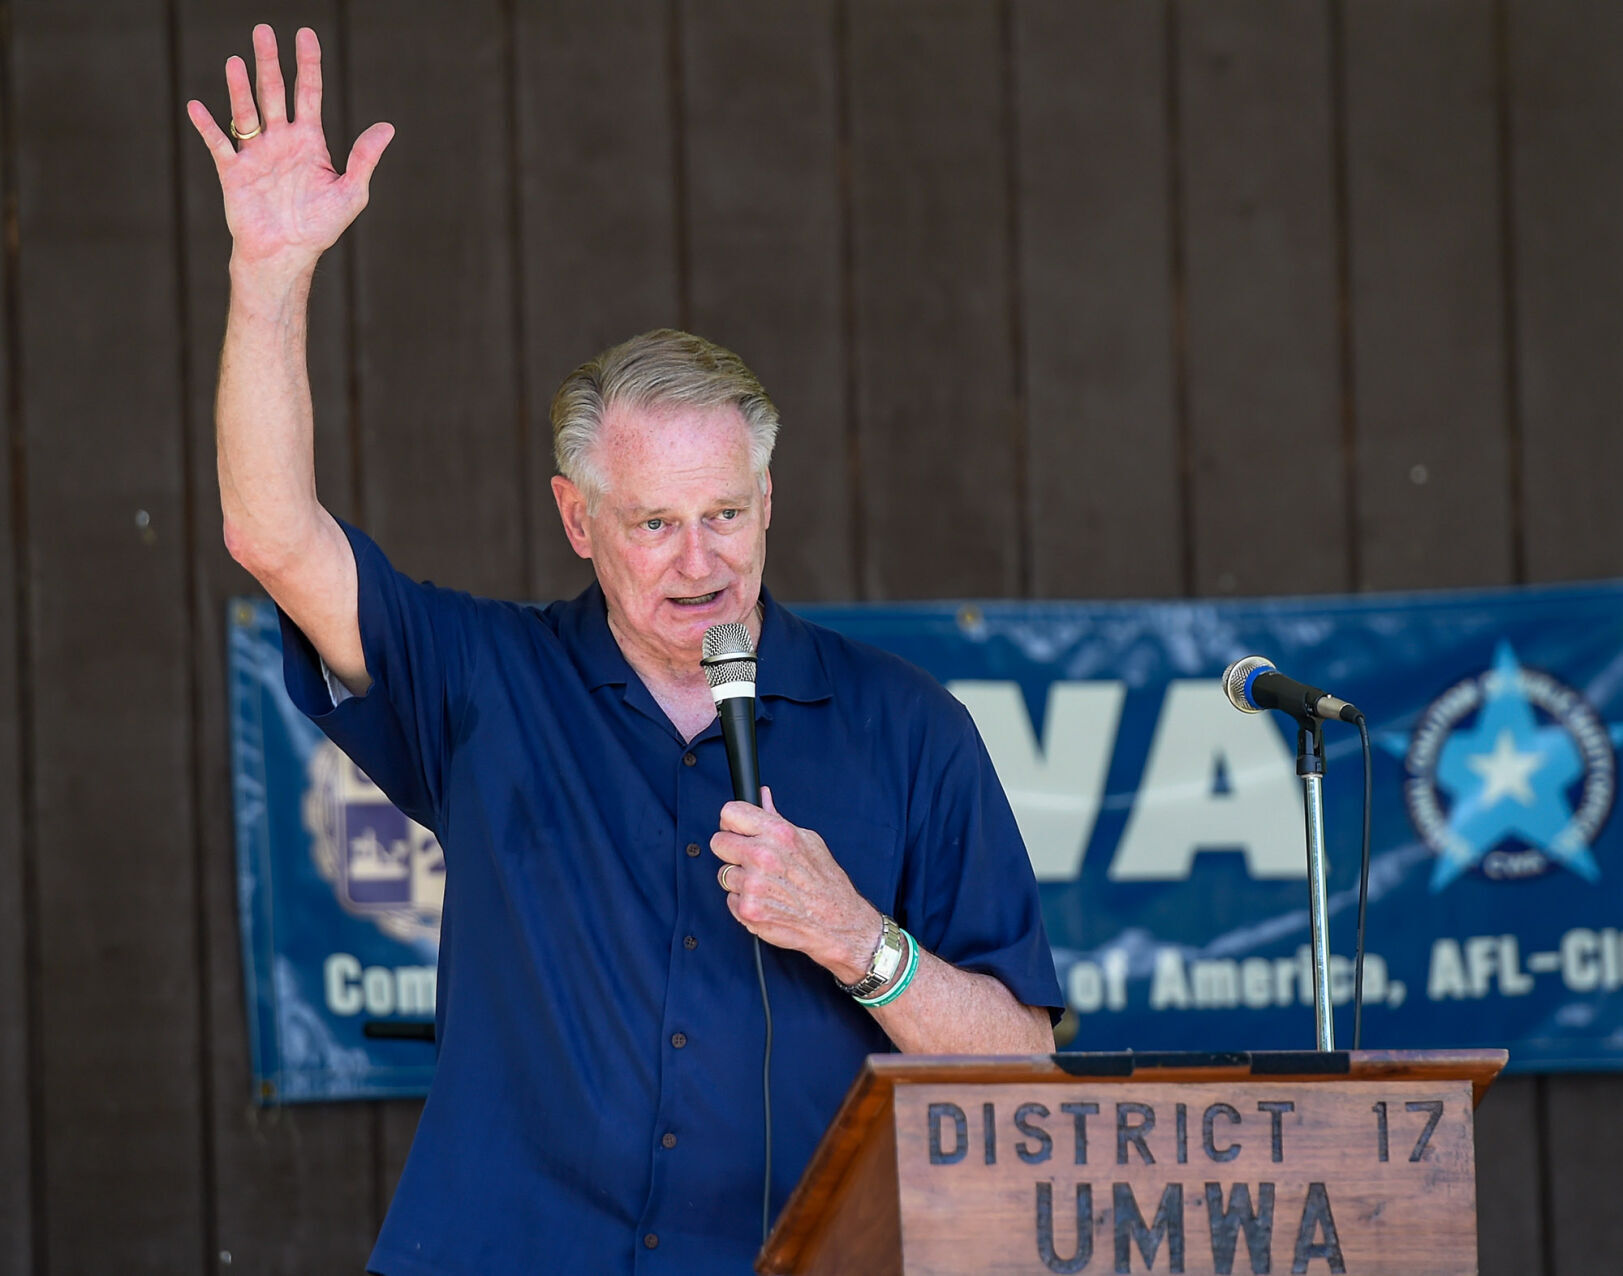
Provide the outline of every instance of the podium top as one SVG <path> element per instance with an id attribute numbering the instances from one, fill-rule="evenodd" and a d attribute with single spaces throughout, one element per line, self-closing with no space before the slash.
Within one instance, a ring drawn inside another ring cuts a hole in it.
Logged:
<path id="1" fill-rule="evenodd" d="M 892 1054 L 870 1056 L 847 1098 L 847 1106 L 864 1090 L 878 1085 L 886 1090 L 897 1083 L 970 1084 L 1068 1082 L 1219 1082 L 1257 1079 L 1303 1081 L 1471 1080 L 1474 1103 L 1479 1104 L 1487 1088 L 1509 1060 L 1504 1049 L 1462 1049 L 1458 1050 L 1392 1051 L 1084 1052 L 1034 1056 L 923 1056 Z"/>

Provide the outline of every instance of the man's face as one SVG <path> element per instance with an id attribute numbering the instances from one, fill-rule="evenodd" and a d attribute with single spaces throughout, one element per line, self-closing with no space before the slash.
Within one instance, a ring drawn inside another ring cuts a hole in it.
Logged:
<path id="1" fill-rule="evenodd" d="M 607 486 L 595 512 L 588 511 L 585 495 L 567 479 L 554 477 L 553 486 L 567 535 L 576 553 L 591 560 L 606 599 L 611 627 L 629 661 L 641 671 L 649 664 L 678 675 L 697 671 L 704 630 L 717 623 L 749 620 L 758 599 L 770 513 L 770 481 L 764 494 L 751 468 L 747 425 L 735 407 L 638 409 L 610 407 L 592 457 Z"/>

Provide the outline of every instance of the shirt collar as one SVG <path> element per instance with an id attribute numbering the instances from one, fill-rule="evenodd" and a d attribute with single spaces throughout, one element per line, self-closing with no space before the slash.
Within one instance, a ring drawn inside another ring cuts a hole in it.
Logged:
<path id="1" fill-rule="evenodd" d="M 806 703 L 828 699 L 833 692 L 819 649 L 805 622 L 777 603 L 764 584 L 761 593 L 763 612 L 760 659 L 757 675 L 758 716 L 770 718 L 770 710 L 763 702 L 776 698 Z M 607 685 L 641 685 L 609 628 L 605 603 L 600 586 L 594 581 L 584 592 L 562 606 L 564 612 L 558 630 L 590 690 Z"/>

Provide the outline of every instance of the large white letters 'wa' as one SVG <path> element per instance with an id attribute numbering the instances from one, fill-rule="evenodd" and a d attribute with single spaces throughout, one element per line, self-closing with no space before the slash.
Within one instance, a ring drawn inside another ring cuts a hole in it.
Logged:
<path id="1" fill-rule="evenodd" d="M 1185 880 L 1199 850 L 1242 851 L 1253 878 L 1305 877 L 1301 798 L 1291 752 L 1277 727 L 1264 716 L 1235 715 L 1216 680 L 1174 680 L 1168 686 L 1130 817 L 1108 871 L 1112 880 Z M 1051 685 L 1040 749 L 1017 683 L 957 681 L 948 686 L 972 713 L 1008 795 L 1039 881 L 1073 880 L 1077 876 L 1099 812 L 1125 692 L 1119 682 L 1057 682 Z"/>

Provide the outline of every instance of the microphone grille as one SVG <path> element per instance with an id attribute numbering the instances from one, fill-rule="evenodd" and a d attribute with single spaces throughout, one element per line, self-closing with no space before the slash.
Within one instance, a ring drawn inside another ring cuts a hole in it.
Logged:
<path id="1" fill-rule="evenodd" d="M 1274 669 L 1272 662 L 1261 656 L 1250 655 L 1233 662 L 1222 675 L 1222 683 L 1225 696 L 1236 709 L 1248 713 L 1261 712 L 1260 708 L 1249 701 L 1246 696 L 1246 682 L 1255 671 Z"/>
<path id="2" fill-rule="evenodd" d="M 757 666 L 752 640 L 747 625 L 739 621 L 710 626 L 704 633 L 701 662 L 709 685 L 713 688 L 736 682 L 755 682 Z"/>

